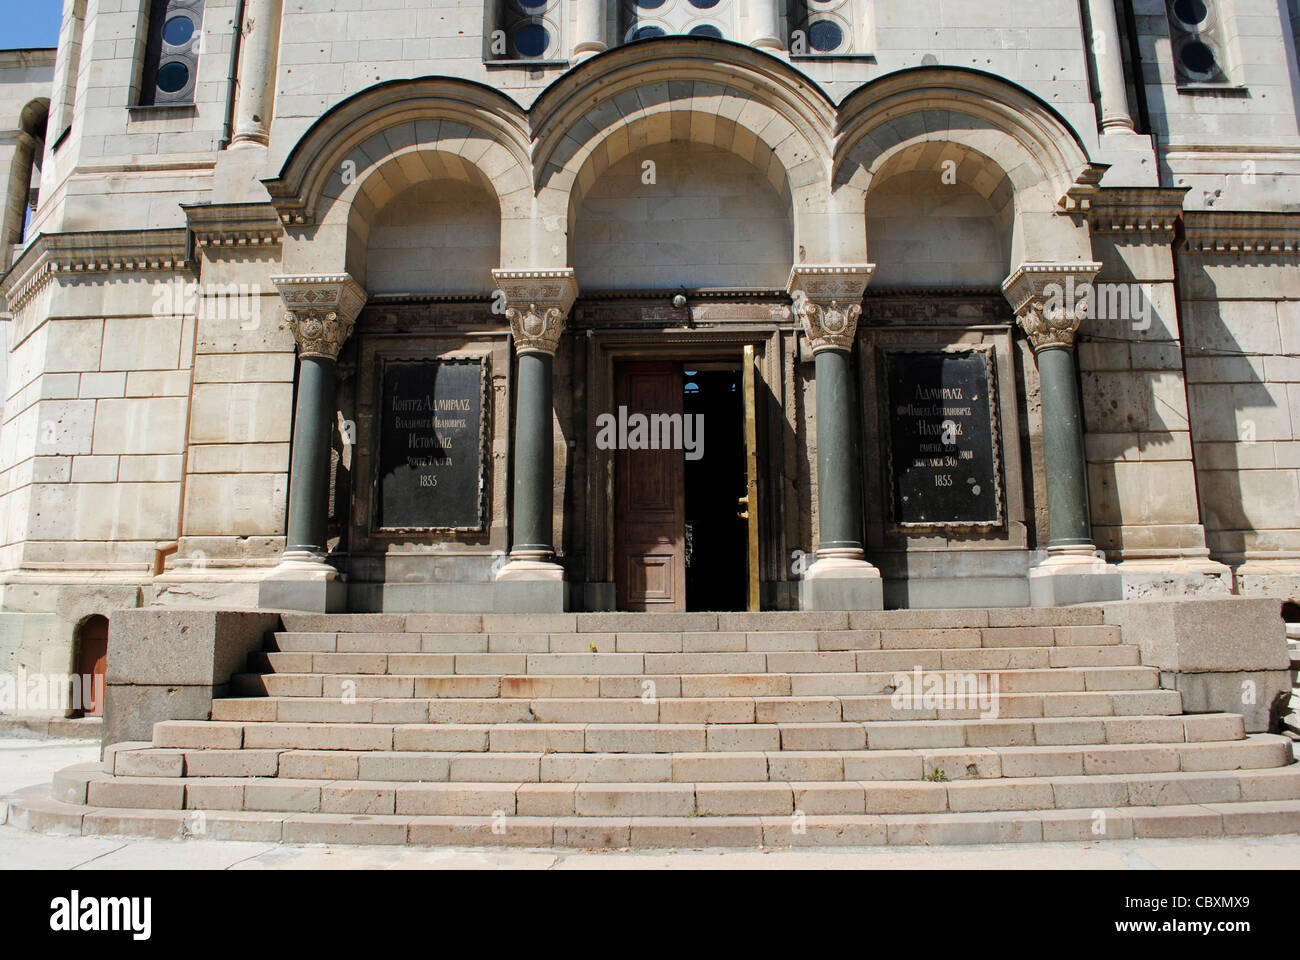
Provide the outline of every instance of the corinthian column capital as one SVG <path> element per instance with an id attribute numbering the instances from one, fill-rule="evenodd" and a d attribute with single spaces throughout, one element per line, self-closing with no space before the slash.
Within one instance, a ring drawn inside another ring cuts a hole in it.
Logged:
<path id="1" fill-rule="evenodd" d="M 875 269 L 875 264 L 820 266 L 797 265 L 792 270 L 787 288 L 792 298 L 795 316 L 803 326 L 814 353 L 829 349 L 851 351 L 861 310 L 861 299 Z"/>
<path id="2" fill-rule="evenodd" d="M 281 296 L 285 321 L 294 335 L 300 358 L 314 357 L 335 360 L 352 331 L 357 317 L 366 301 L 366 291 L 348 274 L 320 275 L 277 276 L 271 278 Z"/>
<path id="3" fill-rule="evenodd" d="M 555 354 L 570 310 L 577 297 L 577 287 L 574 271 L 570 268 L 544 270 L 492 270 L 493 279 L 506 301 L 505 317 L 510 321 L 517 354 L 534 353 Z"/>
<path id="4" fill-rule="evenodd" d="M 1072 347 L 1081 322 L 1087 315 L 1092 293 L 1092 280 L 1101 268 L 1100 262 L 1029 262 L 1018 267 L 1002 284 L 1003 293 L 1015 312 L 1018 324 L 1026 334 L 1035 353 L 1046 347 Z"/>

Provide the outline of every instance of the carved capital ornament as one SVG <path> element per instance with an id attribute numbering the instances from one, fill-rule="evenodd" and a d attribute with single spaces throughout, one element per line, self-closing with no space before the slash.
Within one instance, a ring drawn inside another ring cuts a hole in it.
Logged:
<path id="1" fill-rule="evenodd" d="M 815 354 L 825 350 L 852 351 L 858 321 L 862 312 L 861 299 L 875 268 L 874 264 L 837 266 L 797 266 L 793 268 L 787 289 L 792 298 L 794 314 L 802 325 Z"/>
<path id="2" fill-rule="evenodd" d="M 577 296 L 577 287 L 573 269 L 549 270 L 492 270 L 493 278 L 506 301 L 505 315 L 510 324 L 517 354 L 540 353 L 553 356 L 558 348 L 568 314 Z"/>
<path id="3" fill-rule="evenodd" d="M 1103 265 L 1097 262 L 1033 262 L 1022 264 L 1001 285 L 1004 295 L 1013 308 L 1019 325 L 1026 335 L 1034 352 L 1053 347 L 1072 347 L 1082 321 L 1087 317 L 1093 294 L 1092 280 Z"/>
<path id="4" fill-rule="evenodd" d="M 365 291 L 349 274 L 331 275 L 279 276 L 271 278 L 280 293 L 284 309 L 284 319 L 294 336 L 300 358 L 320 358 L 336 361 L 341 349 L 353 330 L 356 318 L 366 301 Z"/>

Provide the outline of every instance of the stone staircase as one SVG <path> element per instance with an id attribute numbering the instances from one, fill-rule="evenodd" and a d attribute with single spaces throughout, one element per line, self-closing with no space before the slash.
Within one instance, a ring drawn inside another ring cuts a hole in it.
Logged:
<path id="1" fill-rule="evenodd" d="M 1046 609 L 730 614 L 396 615 L 282 615 L 282 626 L 235 680 L 236 696 L 214 702 L 211 720 L 158 722 L 151 743 L 115 745 L 100 763 L 61 772 L 51 787 L 25 792 L 10 804 L 9 822 L 45 831 L 297 842 L 556 845 L 577 847 L 916 844 L 1264 834 L 1300 831 L 1300 771 L 1283 736 L 1246 734 L 1240 715 L 1182 715 L 1181 700 L 1095 607 Z"/>

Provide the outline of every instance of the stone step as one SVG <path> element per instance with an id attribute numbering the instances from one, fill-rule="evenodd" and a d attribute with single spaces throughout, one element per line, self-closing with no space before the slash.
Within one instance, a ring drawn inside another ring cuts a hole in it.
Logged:
<path id="1" fill-rule="evenodd" d="M 1101 810 L 1135 806 L 1155 806 L 1300 798 L 1300 771 L 1293 767 L 1267 770 L 1199 771 L 1184 773 L 1141 773 L 960 780 L 949 782 L 918 780 L 726 780 L 549 782 L 509 780 L 434 782 L 231 777 L 206 779 L 113 777 L 87 780 L 86 805 L 99 808 L 251 811 L 383 815 L 537 816 L 708 816 L 950 813 L 1091 808 Z"/>
<path id="2" fill-rule="evenodd" d="M 515 674 L 481 673 L 487 665 L 466 664 L 464 673 L 432 675 L 317 674 L 238 674 L 232 680 L 234 692 L 247 696 L 404 699 L 456 698 L 709 697 L 776 697 L 867 696 L 913 691 L 919 703 L 931 684 L 943 683 L 939 690 L 959 692 L 956 702 L 984 703 L 984 699 L 1010 693 L 1151 690 L 1159 688 L 1159 671 L 1151 667 L 1069 667 L 1025 670 L 810 673 L 771 672 L 729 673 L 575 673 L 550 671 L 581 669 L 580 663 L 546 661 L 521 665 L 534 672 Z M 620 665 L 606 661 L 591 668 L 615 671 Z M 658 670 L 670 665 L 653 665 Z"/>
<path id="3" fill-rule="evenodd" d="M 1081 625 L 1025 627 L 903 627 L 876 629 L 710 630 L 706 629 L 618 632 L 425 632 L 397 629 L 381 631 L 335 629 L 323 631 L 286 630 L 271 634 L 269 647 L 275 652 L 336 653 L 619 654 L 739 653 L 1002 648 L 1039 647 L 1112 646 L 1122 643 L 1118 625 Z"/>
<path id="4" fill-rule="evenodd" d="M 244 777 L 277 777 L 287 779 L 340 780 L 531 782 L 814 781 L 902 780 L 907 781 L 1015 778 L 1185 772 L 1280 767 L 1290 761 L 1285 745 L 1262 740 L 1161 744 L 1157 743 L 1060 746 L 1018 746 L 888 749 L 845 751 L 589 752 L 421 751 L 421 740 L 413 730 L 408 738 L 398 737 L 395 750 L 341 751 L 273 748 L 240 750 L 193 750 L 153 748 L 119 753 L 112 764 L 114 777 L 185 779 Z"/>
<path id="5" fill-rule="evenodd" d="M 1102 608 L 1093 606 L 1048 608 L 858 611 L 848 612 L 772 611 L 753 613 L 615 613 L 525 614 L 330 614 L 283 613 L 281 618 L 285 631 L 307 633 L 611 633 L 859 630 L 1063 626 L 1095 626 L 1104 624 Z"/>
<path id="6" fill-rule="evenodd" d="M 424 724 L 393 727 L 395 749 L 434 752 L 483 752 L 648 753 L 801 750 L 905 750 L 911 748 L 1017 746 L 1076 746 L 1106 744 L 1224 742 L 1244 739 L 1244 722 L 1238 714 L 1088 718 L 1044 718 L 1024 720 L 901 721 L 895 722 L 648 724 Z M 235 748 L 204 748 L 185 742 L 192 739 L 211 740 L 206 728 L 168 726 L 159 737 L 169 745 L 158 749 L 235 753 Z"/>
<path id="7" fill-rule="evenodd" d="M 1181 713 L 1181 696 L 1177 690 L 1144 690 L 1002 693 L 989 706 L 927 706 L 925 702 L 896 701 L 892 695 L 807 697 L 656 697 L 514 698 L 508 697 L 398 698 L 252 697 L 214 700 L 211 719 L 226 722 L 280 722 L 437 724 L 562 723 L 746 723 L 959 720 L 987 717 L 995 706 L 998 719 L 1024 719 L 1040 717 L 1173 716 Z"/>
<path id="8" fill-rule="evenodd" d="M 23 789 L 9 804 L 7 822 L 17 828 L 53 834 L 298 843 L 556 847 L 569 848 L 670 848 L 732 846 L 752 847 L 971 844 L 1052 841 L 1097 842 L 1120 839 L 1267 835 L 1300 832 L 1300 799 L 1274 799 L 1263 777 L 1275 771 L 1260 771 L 1240 779 L 1242 795 L 1262 797 L 1234 802 L 1177 803 L 1100 809 L 1087 805 L 1069 809 L 930 814 L 839 814 L 817 815 L 645 817 L 615 816 L 422 816 L 98 808 L 54 800 L 47 786 Z"/>
<path id="9" fill-rule="evenodd" d="M 272 765 L 272 753 L 298 751 L 390 755 L 367 762 L 410 763 L 420 779 L 586 779 L 594 758 L 630 777 L 647 778 L 639 769 L 652 768 L 668 779 L 680 778 L 676 759 L 684 755 L 714 771 L 702 779 L 735 779 L 716 770 L 741 770 L 740 779 L 827 779 L 891 777 L 893 773 L 867 774 L 863 770 L 921 769 L 910 755 L 928 750 L 944 753 L 952 776 L 1028 776 L 1104 772 L 1106 764 L 1119 764 L 1123 771 L 1214 769 L 1216 764 L 1246 767 L 1280 766 L 1291 762 L 1289 739 L 1260 733 L 1240 740 L 1142 740 L 1139 732 L 1120 730 L 1120 742 L 1097 744 L 1007 744 L 1017 731 L 937 722 L 927 727 L 909 724 L 867 725 L 864 747 L 853 750 L 707 750 L 707 731 L 702 752 L 675 748 L 698 746 L 695 727 L 682 727 L 680 743 L 674 744 L 644 736 L 629 744 L 622 730 L 600 728 L 583 730 L 580 750 L 575 731 L 542 726 L 537 732 L 515 731 L 509 740 L 492 730 L 501 745 L 515 750 L 484 750 L 471 739 L 474 730 L 458 731 L 476 750 L 450 750 L 446 732 L 430 725 L 328 724 L 233 724 L 170 722 L 157 725 L 151 749 L 116 753 L 112 772 L 117 775 L 182 776 L 224 776 L 227 769 L 284 776 L 283 760 Z M 331 776 L 336 761 L 322 761 L 311 776 Z M 1150 734 L 1184 731 L 1165 731 L 1157 724 Z M 403 753 L 421 754 L 420 758 L 400 758 Z M 386 779 L 405 779 L 389 772 Z"/>
<path id="10" fill-rule="evenodd" d="M 1140 651 L 1132 645 L 1103 646 L 996 648 L 939 650 L 883 651 L 647 654 L 630 672 L 654 675 L 681 673 L 711 674 L 773 672 L 797 673 L 894 672 L 957 670 L 990 670 L 1098 667 L 1139 667 Z M 408 676 L 517 672 L 543 673 L 547 662 L 512 654 L 442 653 L 357 653 L 269 652 L 250 655 L 248 666 L 249 673 Z M 593 661 L 609 666 L 635 665 L 635 661 L 615 658 L 641 655 L 593 654 Z M 626 669 L 567 670 L 563 673 L 594 674 L 628 673 Z M 573 660 L 558 660 L 560 664 L 581 663 Z"/>

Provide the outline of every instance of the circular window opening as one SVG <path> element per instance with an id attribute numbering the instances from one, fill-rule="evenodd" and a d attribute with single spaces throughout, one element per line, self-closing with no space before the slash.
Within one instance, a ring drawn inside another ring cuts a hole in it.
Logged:
<path id="1" fill-rule="evenodd" d="M 190 75 L 189 69 L 185 64 L 173 61 L 163 65 L 157 73 L 157 87 L 164 93 L 173 94 L 185 89 L 189 81 Z"/>
<path id="2" fill-rule="evenodd" d="M 1175 0 L 1173 7 L 1176 17 L 1183 23 L 1189 26 L 1196 26 L 1202 23 L 1207 19 L 1209 12 L 1207 5 L 1201 0 Z"/>
<path id="3" fill-rule="evenodd" d="M 719 0 L 689 0 L 691 6 L 701 9 L 710 9 L 717 6 Z"/>
<path id="4" fill-rule="evenodd" d="M 550 46 L 550 37 L 548 32 L 541 24 L 528 24 L 516 31 L 514 39 L 516 50 L 519 56 L 529 58 L 541 57 Z"/>
<path id="5" fill-rule="evenodd" d="M 723 39 L 723 32 L 716 26 L 709 24 L 704 24 L 694 27 L 689 31 L 689 35 L 707 37 L 717 39 Z"/>
<path id="6" fill-rule="evenodd" d="M 545 7 L 550 0 L 518 0 L 519 5 L 526 10 L 534 10 Z"/>
<path id="7" fill-rule="evenodd" d="M 194 22 L 187 16 L 176 16 L 166 21 L 163 28 L 163 41 L 170 46 L 181 46 L 189 42 L 194 33 Z"/>
<path id="8" fill-rule="evenodd" d="M 666 36 L 665 32 L 661 27 L 650 25 L 639 27 L 634 33 L 632 39 L 639 40 Z"/>
<path id="9" fill-rule="evenodd" d="M 1209 75 L 1214 73 L 1216 68 L 1216 59 L 1213 50 L 1205 44 L 1199 41 L 1191 41 L 1183 46 L 1180 53 L 1180 59 L 1183 65 L 1189 72 L 1200 75 Z"/>
<path id="10" fill-rule="evenodd" d="M 642 9 L 649 10 L 655 10 L 661 8 L 664 4 L 665 0 L 638 0 L 636 6 Z"/>
<path id="11" fill-rule="evenodd" d="M 833 20 L 817 20 L 810 25 L 808 31 L 808 41 L 811 48 L 819 52 L 829 52 L 838 48 L 843 41 L 843 31 Z"/>

